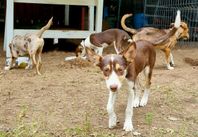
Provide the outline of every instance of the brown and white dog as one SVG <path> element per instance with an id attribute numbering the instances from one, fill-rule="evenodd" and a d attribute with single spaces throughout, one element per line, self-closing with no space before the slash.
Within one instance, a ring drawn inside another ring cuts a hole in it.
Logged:
<path id="1" fill-rule="evenodd" d="M 116 97 L 118 90 L 122 87 L 122 82 L 125 78 L 128 82 L 129 89 L 128 100 L 125 115 L 125 121 L 123 129 L 126 131 L 132 131 L 133 129 L 132 119 L 133 111 L 133 107 L 145 106 L 147 104 L 150 90 L 151 81 L 152 73 L 154 66 L 156 57 L 156 53 L 154 47 L 154 46 L 151 42 L 144 40 L 139 40 L 135 42 L 130 42 L 127 48 L 123 50 L 118 54 L 114 54 L 103 56 L 99 55 L 92 51 L 92 49 L 85 47 L 87 59 L 92 62 L 100 68 L 104 75 L 107 87 L 109 91 L 109 97 L 107 107 L 109 118 L 109 128 L 112 128 L 116 126 L 117 119 L 116 115 L 114 111 L 114 106 Z M 157 44 L 161 43 L 166 42 L 167 38 L 173 35 L 177 30 L 180 25 L 180 20 L 177 16 L 173 29 L 166 34 L 162 36 L 156 41 L 153 43 Z M 143 96 L 140 101 L 140 90 L 138 87 L 139 83 L 137 79 L 138 74 L 143 71 L 144 72 L 145 78 L 146 83 L 145 84 Z"/>
<path id="2" fill-rule="evenodd" d="M 175 34 L 169 37 L 165 42 L 157 44 L 155 44 L 153 43 L 160 37 L 168 33 L 173 29 L 172 27 L 168 29 L 161 29 L 150 27 L 146 27 L 136 30 L 132 28 L 128 28 L 125 24 L 125 20 L 129 17 L 133 15 L 131 14 L 126 14 L 122 17 L 121 21 L 121 25 L 124 30 L 131 33 L 133 41 L 141 40 L 145 40 L 149 41 L 154 44 L 154 47 L 160 49 L 164 52 L 166 57 L 166 61 L 167 67 L 169 70 L 174 69 L 174 63 L 173 56 L 171 52 L 171 50 L 176 44 L 178 39 L 182 38 L 187 39 L 189 38 L 189 29 L 186 23 L 185 22 L 181 22 L 179 27 L 175 33 Z M 180 18 L 180 11 L 177 11 L 177 17 Z"/>
<path id="3" fill-rule="evenodd" d="M 147 104 L 150 89 L 152 73 L 155 62 L 156 54 L 153 46 L 150 42 L 144 41 L 138 41 L 136 42 L 130 43 L 128 47 L 119 54 L 114 54 L 103 56 L 98 55 L 89 48 L 86 48 L 87 56 L 88 60 L 92 62 L 100 68 L 104 75 L 106 83 L 106 85 L 109 91 L 109 97 L 107 105 L 107 109 L 109 117 L 109 128 L 112 128 L 116 126 L 117 121 L 117 117 L 114 111 L 114 106 L 118 90 L 121 88 L 123 80 L 125 79 L 127 80 L 129 89 L 128 94 L 128 100 L 126 109 L 125 114 L 125 120 L 123 129 L 126 131 L 132 131 L 133 129 L 132 119 L 133 113 L 133 107 L 144 106 Z M 138 74 L 143 71 L 144 71 L 146 81 L 144 93 L 142 98 L 140 102 L 139 98 L 140 100 L 140 89 L 137 88 L 137 81 L 136 81 Z"/>
<path id="4" fill-rule="evenodd" d="M 94 50 L 97 54 L 102 55 L 103 51 L 104 48 L 112 44 L 114 45 L 115 49 L 117 54 L 124 49 L 125 45 L 126 46 L 132 41 L 130 35 L 129 37 L 128 33 L 122 30 L 118 29 L 109 29 L 99 33 L 94 33 L 89 36 L 84 40 L 81 43 L 77 49 L 77 51 L 76 55 L 78 56 L 80 52 L 80 56 L 82 57 L 85 57 L 85 47 L 88 47 Z"/>
<path id="5" fill-rule="evenodd" d="M 10 70 L 13 66 L 16 59 L 21 56 L 28 56 L 30 57 L 30 61 L 27 66 L 26 69 L 31 68 L 31 67 L 36 66 L 36 71 L 38 75 L 41 75 L 40 71 L 41 67 L 41 56 L 44 44 L 44 39 L 42 38 L 42 34 L 47 30 L 49 29 L 52 24 L 53 17 L 52 17 L 45 26 L 41 28 L 38 32 L 34 33 L 25 34 L 24 36 L 18 35 L 17 35 L 14 37 L 9 45 L 11 54 L 11 59 L 9 64 L 7 65 L 9 66 L 5 66 L 5 70 Z M 33 62 L 33 66 L 32 65 Z"/>

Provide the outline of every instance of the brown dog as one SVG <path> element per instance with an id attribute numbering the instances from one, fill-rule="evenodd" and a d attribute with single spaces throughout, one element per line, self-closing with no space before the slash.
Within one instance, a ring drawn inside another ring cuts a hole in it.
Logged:
<path id="1" fill-rule="evenodd" d="M 48 30 L 52 24 L 52 19 L 54 18 L 51 18 L 45 26 L 41 28 L 38 32 L 34 33 L 26 34 L 24 36 L 16 35 L 13 39 L 9 45 L 11 54 L 11 60 L 8 66 L 5 67 L 5 70 L 9 70 L 12 68 L 15 61 L 18 57 L 23 56 L 28 56 L 30 57 L 30 61 L 26 69 L 31 68 L 31 67 L 36 66 L 36 71 L 38 75 L 41 75 L 40 71 L 41 65 L 41 55 L 43 48 L 44 44 L 44 40 L 42 37 L 42 33 L 43 35 L 44 31 Z M 33 66 L 32 65 L 33 62 Z"/>
<path id="2" fill-rule="evenodd" d="M 153 67 L 154 67 L 156 55 L 155 50 L 153 46 L 150 42 L 146 41 L 138 41 L 136 42 L 130 43 L 128 47 L 119 54 L 112 54 L 104 56 L 101 56 L 92 51 L 91 49 L 86 47 L 86 51 L 88 60 L 92 62 L 100 68 L 104 75 L 106 83 L 107 88 L 109 91 L 109 97 L 107 105 L 107 110 L 109 117 L 109 128 L 113 128 L 116 126 L 117 122 L 117 117 L 114 111 L 114 106 L 117 94 L 122 85 L 123 80 L 126 79 L 128 83 L 129 90 L 128 95 L 128 100 L 126 109 L 125 114 L 125 120 L 123 129 L 126 131 L 132 131 L 133 129 L 132 119 L 133 113 L 133 107 L 144 106 L 147 104 L 149 94 L 150 90 L 151 80 Z M 137 88 L 137 81 L 136 81 L 138 74 L 143 71 L 144 71 L 146 81 L 144 93 L 142 98 L 140 102 L 140 89 Z"/>
<path id="3" fill-rule="evenodd" d="M 118 29 L 109 29 L 102 32 L 96 33 L 94 33 L 89 36 L 84 40 L 82 41 L 76 51 L 77 56 L 78 56 L 80 52 L 80 56 L 83 57 L 85 56 L 85 47 L 88 47 L 94 50 L 97 54 L 102 55 L 103 51 L 104 48 L 112 44 L 113 44 L 117 54 L 126 46 L 132 41 L 130 35 L 129 37 L 128 33 L 122 30 Z"/>
<path id="4" fill-rule="evenodd" d="M 133 129 L 132 119 L 133 113 L 133 107 L 145 106 L 147 104 L 150 90 L 151 81 L 152 73 L 154 66 L 156 57 L 156 53 L 154 47 L 154 46 L 151 42 L 144 40 L 138 40 L 138 41 L 130 43 L 127 48 L 126 48 L 117 54 L 114 54 L 103 56 L 96 54 L 90 47 L 85 47 L 87 59 L 96 65 L 100 68 L 104 75 L 107 87 L 109 91 L 109 97 L 107 105 L 107 109 L 109 117 L 109 128 L 115 127 L 117 123 L 117 117 L 114 111 L 114 106 L 116 97 L 118 90 L 122 87 L 122 82 L 125 78 L 128 82 L 129 89 L 128 100 L 127 105 L 125 113 L 125 121 L 123 129 L 126 131 L 132 131 Z M 156 44 L 166 42 L 167 39 L 175 33 L 180 25 L 180 20 L 177 16 L 173 29 L 153 42 Z M 138 83 L 137 78 L 140 72 L 144 71 L 145 77 L 145 84 L 143 96 L 140 101 L 140 89 L 138 89 Z"/>
<path id="5" fill-rule="evenodd" d="M 169 70 L 174 69 L 174 63 L 173 56 L 171 52 L 171 50 L 175 45 L 176 44 L 178 39 L 182 38 L 187 39 L 189 38 L 189 29 L 186 23 L 185 22 L 181 22 L 180 26 L 177 30 L 174 35 L 170 36 L 165 42 L 157 44 L 154 44 L 157 40 L 159 38 L 164 35 L 168 33 L 172 30 L 172 27 L 168 29 L 159 29 L 151 27 L 146 27 L 136 30 L 132 28 L 128 28 L 125 24 L 125 20 L 129 17 L 133 15 L 131 14 L 126 14 L 122 17 L 121 21 L 121 25 L 123 29 L 132 34 L 132 38 L 134 41 L 141 40 L 146 40 L 151 42 L 152 43 L 153 43 L 155 47 L 160 49 L 164 52 L 166 57 L 166 61 L 167 67 Z M 178 10 L 177 15 L 180 19 L 180 11 L 179 12 Z"/>

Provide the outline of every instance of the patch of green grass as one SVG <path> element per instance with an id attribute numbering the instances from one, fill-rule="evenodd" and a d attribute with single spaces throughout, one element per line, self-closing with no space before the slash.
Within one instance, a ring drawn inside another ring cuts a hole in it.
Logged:
<path id="1" fill-rule="evenodd" d="M 145 123 L 149 125 L 150 127 L 152 125 L 153 119 L 153 113 L 152 112 L 148 112 L 147 114 L 146 112 L 145 119 Z"/>
<path id="2" fill-rule="evenodd" d="M 183 123 L 180 127 L 178 131 L 178 136 L 181 137 L 186 137 L 187 135 L 187 124 L 185 123 Z"/>
<path id="3" fill-rule="evenodd" d="M 174 135 L 176 135 L 173 129 L 167 128 L 159 128 L 155 130 L 154 133 L 153 132 L 151 136 L 154 137 L 178 137 Z"/>
<path id="4" fill-rule="evenodd" d="M 86 114 L 85 119 L 85 120 L 82 125 L 82 126 L 75 127 L 73 128 L 69 128 L 65 130 L 65 133 L 67 137 L 116 137 L 115 134 L 110 133 L 103 131 L 98 130 L 94 128 L 93 127 L 91 124 L 90 120 L 89 119 L 90 115 L 89 117 L 88 114 Z"/>
<path id="5" fill-rule="evenodd" d="M 0 137 L 7 137 L 7 133 L 3 131 L 0 131 Z"/>
<path id="6" fill-rule="evenodd" d="M 191 134 L 195 137 L 197 137 L 198 135 L 198 131 L 195 131 Z"/>
<path id="7" fill-rule="evenodd" d="M 173 85 L 170 86 L 168 85 L 164 86 L 161 86 L 156 89 L 159 90 L 160 88 L 160 92 L 162 93 L 160 93 L 163 98 L 163 104 L 167 106 L 168 106 L 174 110 L 178 110 L 177 111 L 181 109 L 182 106 L 178 105 L 179 103 L 180 105 L 180 100 L 178 98 L 177 94 L 180 90 L 180 89 Z"/>
<path id="8" fill-rule="evenodd" d="M 46 133 L 40 133 L 39 131 L 41 127 L 41 123 L 36 121 L 34 121 L 30 123 L 25 122 L 24 118 L 26 117 L 26 114 L 28 110 L 28 107 L 24 106 L 23 106 L 21 110 L 17 116 L 16 121 L 16 127 L 10 130 L 6 131 L 0 131 L 0 137 L 51 137 Z"/>

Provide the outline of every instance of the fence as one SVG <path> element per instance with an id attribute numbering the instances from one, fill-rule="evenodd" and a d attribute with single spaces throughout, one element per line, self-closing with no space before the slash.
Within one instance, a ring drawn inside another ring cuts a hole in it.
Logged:
<path id="1" fill-rule="evenodd" d="M 181 11 L 181 15 L 182 21 L 186 22 L 188 24 L 189 30 L 190 39 L 187 41 L 187 45 L 189 45 L 189 42 L 193 42 L 198 41 L 198 0 L 145 0 L 144 3 L 144 13 L 146 18 L 148 22 L 147 26 L 153 26 L 159 28 L 168 28 L 170 25 L 170 23 L 174 22 L 176 14 L 176 11 L 179 9 Z M 184 42 L 180 42 L 181 45 Z M 197 42 L 196 45 L 198 46 Z"/>

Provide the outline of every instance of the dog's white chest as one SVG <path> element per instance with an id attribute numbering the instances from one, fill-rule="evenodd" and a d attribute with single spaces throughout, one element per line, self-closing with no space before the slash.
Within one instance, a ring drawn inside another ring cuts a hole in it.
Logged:
<path id="1" fill-rule="evenodd" d="M 87 47 L 91 48 L 92 49 L 98 48 L 96 46 L 92 44 L 90 40 L 90 36 L 86 38 L 84 42 L 84 46 Z"/>

